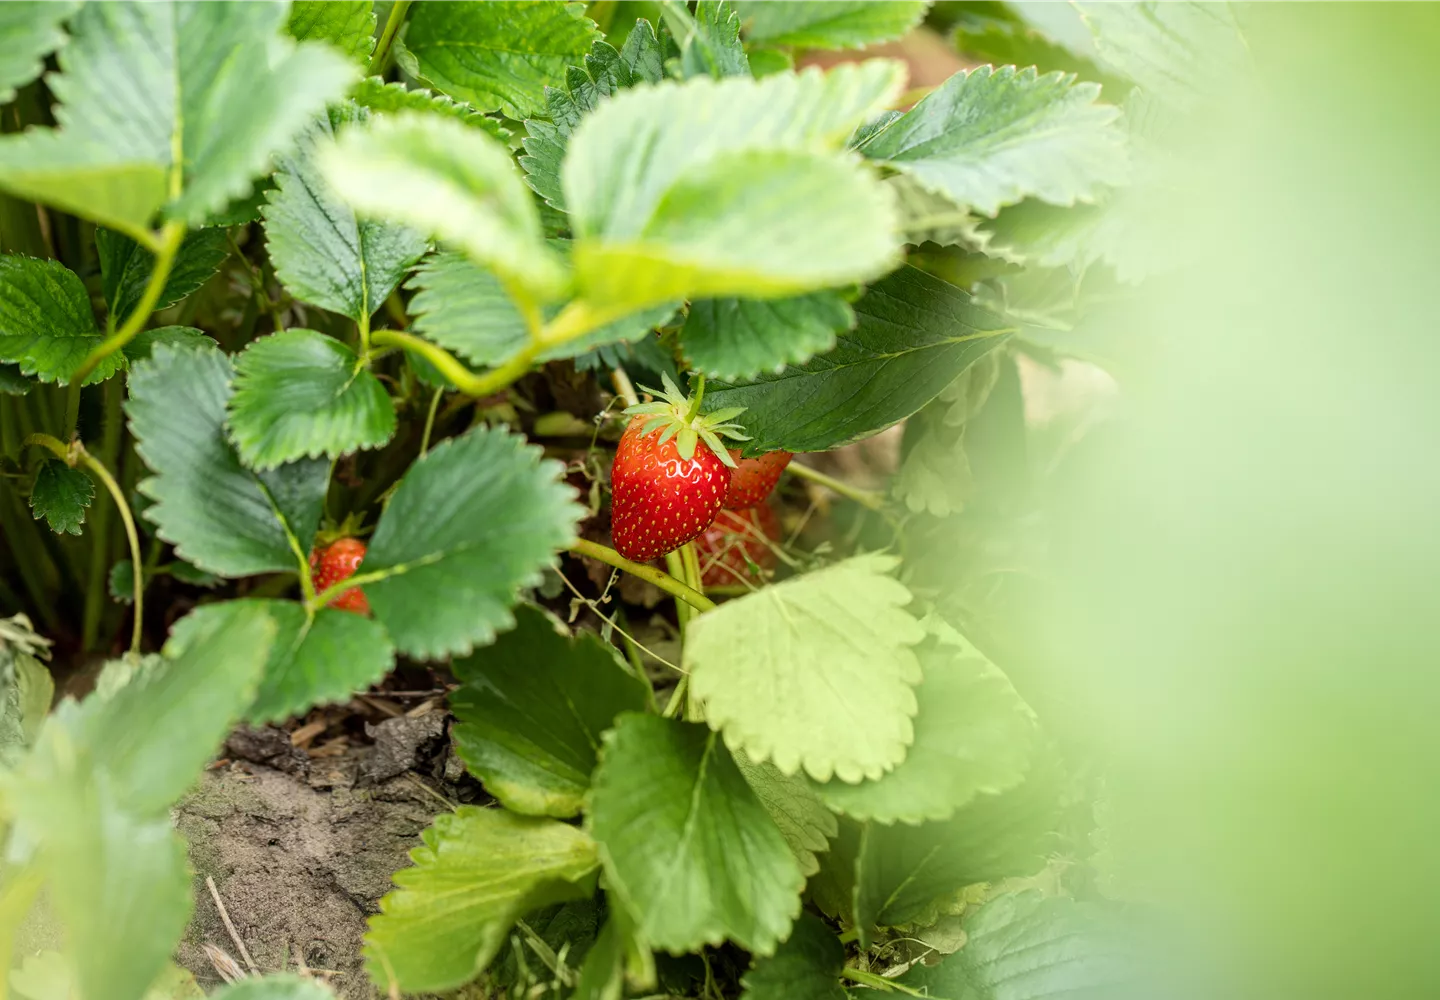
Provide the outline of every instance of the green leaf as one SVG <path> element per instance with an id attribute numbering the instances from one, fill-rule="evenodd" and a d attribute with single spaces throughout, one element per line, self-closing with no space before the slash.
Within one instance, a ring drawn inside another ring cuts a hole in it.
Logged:
<path id="1" fill-rule="evenodd" d="M 427 249 L 427 240 L 414 230 L 393 223 L 358 219 L 350 207 L 328 189 L 321 178 L 315 155 L 317 145 L 327 145 L 341 128 L 367 119 L 368 113 L 352 105 L 336 105 L 304 132 L 293 154 L 279 159 L 275 185 L 263 210 L 268 251 L 277 276 L 293 297 L 338 313 L 360 323 L 377 311 L 408 269 Z"/>
<path id="2" fill-rule="evenodd" d="M 836 936 L 821 919 L 805 912 L 796 922 L 790 936 L 771 957 L 757 959 L 739 983 L 743 989 L 740 1000 L 848 1000 L 848 995 L 840 982 L 840 973 L 845 964 L 845 950 Z"/>
<path id="3" fill-rule="evenodd" d="M 101 342 L 91 311 L 89 296 L 79 278 L 57 261 L 4 253 L 0 258 L 0 361 L 18 363 L 21 374 L 49 383 L 67 381 L 89 352 Z M 86 385 L 102 381 L 123 367 L 126 359 L 117 353 L 105 358 L 85 380 Z"/>
<path id="4" fill-rule="evenodd" d="M 127 360 L 131 363 L 150 359 L 157 344 L 167 344 L 179 349 L 214 349 L 218 346 L 212 338 L 195 328 L 176 326 L 167 326 L 140 331 L 124 348 L 123 352 Z"/>
<path id="5" fill-rule="evenodd" d="M 902 229 L 906 243 L 916 247 L 927 242 L 943 246 L 959 246 L 974 250 L 987 246 L 985 235 L 978 230 L 983 220 L 943 195 L 929 190 L 907 174 L 896 174 L 885 181 L 895 195 L 900 215 Z"/>
<path id="6" fill-rule="evenodd" d="M 12 970 L 9 983 L 23 1000 L 71 1000 L 78 995 L 74 973 L 65 955 L 55 951 L 46 951 L 38 954 L 26 956 L 20 968 Z M 172 964 L 166 966 L 144 994 L 144 1000 L 204 1000 L 205 996 L 189 971 Z M 324 993 L 325 1000 L 333 1000 L 333 994 Z"/>
<path id="7" fill-rule="evenodd" d="M 8 395 L 21 396 L 26 395 L 35 384 L 35 381 L 21 374 L 19 365 L 13 364 L 0 364 L 0 393 Z"/>
<path id="8" fill-rule="evenodd" d="M 836 818 L 802 775 L 783 775 L 771 762 L 753 763 L 742 751 L 733 754 L 737 766 L 781 832 L 807 877 L 816 873 L 820 867 L 816 852 L 824 852 L 838 829 Z"/>
<path id="9" fill-rule="evenodd" d="M 58 534 L 80 535 L 85 515 L 95 496 L 95 484 L 85 472 L 71 467 L 59 459 L 51 458 L 45 460 L 37 470 L 29 501 L 35 520 L 44 518 L 52 531 Z"/>
<path id="10" fill-rule="evenodd" d="M 798 914 L 804 878 L 785 841 L 716 734 L 698 725 L 627 712 L 607 735 L 593 783 L 589 808 L 590 827 L 600 846 L 608 883 L 634 917 L 640 939 L 652 947 L 678 954 L 730 940 L 759 955 L 771 954 Z"/>
<path id="11" fill-rule="evenodd" d="M 386 82 L 380 76 L 370 76 L 359 82 L 351 92 L 351 99 L 362 107 L 374 112 L 393 113 L 407 110 L 452 117 L 469 126 L 481 129 L 502 142 L 508 142 L 513 133 L 495 118 L 491 117 L 465 103 L 457 102 L 442 94 L 436 94 L 424 89 L 410 89 L 402 82 Z"/>
<path id="12" fill-rule="evenodd" d="M 459 721 L 452 734 L 461 757 L 490 793 L 515 812 L 564 818 L 579 814 L 596 763 L 601 734 L 622 710 L 642 711 L 648 702 L 645 682 L 629 674 L 621 665 L 613 648 L 588 631 L 571 638 L 546 612 L 524 604 L 516 611 L 517 627 L 451 667 L 462 686 L 450 695 L 451 708 Z"/>
<path id="13" fill-rule="evenodd" d="M 376 619 L 386 626 L 398 650 L 416 659 L 437 659 L 492 642 L 497 632 L 514 626 L 510 610 L 521 587 L 538 584 L 542 568 L 553 564 L 556 551 L 571 543 L 583 509 L 574 502 L 574 490 L 562 482 L 563 466 L 557 461 L 541 461 L 541 450 L 502 429 L 481 427 L 440 443 L 411 466 L 381 516 L 358 575 L 366 578 L 364 589 Z"/>
<path id="14" fill-rule="evenodd" d="M 313 330 L 291 329 L 255 340 L 236 358 L 234 393 L 229 404 L 231 436 L 245 465 L 262 471 L 299 458 L 326 456 L 336 458 L 354 451 L 377 448 L 387 443 L 396 431 L 395 409 L 385 388 L 347 345 Z"/>
<path id="15" fill-rule="evenodd" d="M 525 924 L 535 936 L 558 954 L 564 949 L 565 963 L 572 969 L 580 967 L 600 933 L 606 915 L 597 895 L 553 905 L 533 912 L 525 917 Z M 526 964 L 523 970 L 513 948 L 502 950 L 487 971 L 487 983 L 496 993 L 495 986 L 531 985 L 539 971 L 527 945 L 522 945 Z M 530 936 L 517 928 L 511 935 L 512 942 L 518 937 L 524 942 L 530 942 Z"/>
<path id="16" fill-rule="evenodd" d="M 118 327 L 136 309 L 153 270 L 155 255 L 124 234 L 99 227 L 96 231 L 96 247 L 101 269 L 103 292 L 112 325 Z M 229 253 L 226 231 L 221 227 L 191 231 L 182 242 L 161 293 L 154 306 L 156 312 L 174 305 L 198 289 L 217 272 Z"/>
<path id="17" fill-rule="evenodd" d="M 374 45 L 376 17 L 372 0 L 298 0 L 291 4 L 286 30 L 291 37 L 301 41 L 314 40 L 328 43 L 352 60 L 363 66 L 367 63 Z"/>
<path id="18" fill-rule="evenodd" d="M 969 293 L 908 265 L 874 285 L 853 305 L 859 321 L 852 332 L 840 335 L 837 348 L 800 365 L 740 383 L 715 382 L 706 390 L 705 410 L 746 406 L 743 421 L 752 440 L 743 447 L 749 456 L 779 449 L 797 452 L 825 450 L 869 436 L 913 414 L 943 390 L 969 366 L 1002 344 L 1015 329 L 1000 317 L 976 305 Z"/>
<path id="19" fill-rule="evenodd" d="M 79 3 L 67 2 L 41 3 L 7 3 L 0 6 L 0 104 L 7 104 L 15 97 L 16 89 L 36 78 L 42 72 L 45 56 L 63 45 L 67 39 L 61 25 L 78 8 Z"/>
<path id="20" fill-rule="evenodd" d="M 584 116 L 594 111 L 603 98 L 641 82 L 658 83 L 663 78 L 661 45 L 651 24 L 643 19 L 638 21 L 619 52 L 603 40 L 596 40 L 584 60 L 584 68 L 572 66 L 566 72 L 565 87 L 546 88 L 546 111 L 549 121 L 531 119 L 526 122 L 526 137 L 521 141 L 526 153 L 518 159 L 526 174 L 526 183 L 551 206 L 562 211 L 565 207 L 561 179 L 561 168 L 570 136 Z"/>
<path id="21" fill-rule="evenodd" d="M 1103 71 L 1093 62 L 1026 24 L 987 18 L 978 18 L 963 21 L 956 27 L 955 40 L 960 52 L 978 62 L 988 62 L 995 66 L 1012 65 L 1021 67 L 1034 66 L 1042 74 L 1057 71 L 1076 74 L 1080 79 L 1101 84 L 1105 95 L 1113 99 L 1124 93 L 1125 84 Z"/>
<path id="22" fill-rule="evenodd" d="M 973 883 L 1033 874 L 1043 867 L 1045 854 L 1054 847 L 1054 832 L 1058 819 L 1058 777 L 1053 761 L 1041 759 L 1023 784 L 1002 794 L 980 796 L 947 820 L 918 826 L 865 824 L 862 829 L 855 862 L 855 924 L 862 930 L 862 943 L 867 944 L 870 927 L 895 926 L 932 923 L 958 890 Z"/>
<path id="23" fill-rule="evenodd" d="M 893 267 L 899 253 L 892 199 L 873 174 L 849 157 L 835 153 L 854 128 L 896 97 L 902 81 L 899 64 L 876 59 L 865 63 L 755 80 L 733 77 L 718 81 L 705 78 L 621 92 L 588 116 L 571 138 L 561 175 L 575 238 L 573 261 L 583 297 L 605 309 L 631 309 L 672 299 L 741 296 L 776 298 L 874 278 Z"/>
<path id="24" fill-rule="evenodd" d="M 830 0 L 826 2 L 759 2 L 755 0 L 736 0 L 735 4 L 746 26 L 746 37 L 751 43 L 814 49 L 851 49 L 900 38 L 921 22 L 930 4 L 928 0 Z"/>
<path id="25" fill-rule="evenodd" d="M 98 3 L 85 5 L 71 22 L 72 41 L 58 54 L 61 72 L 48 80 L 59 103 L 55 113 L 59 127 L 0 138 L 0 186 L 23 198 L 40 201 L 138 237 L 144 236 L 156 212 L 164 205 L 166 216 L 194 226 L 250 190 L 252 181 L 303 125 L 354 80 L 355 70 L 340 54 L 319 43 L 296 44 L 280 34 L 286 7 L 273 4 L 166 3 Z"/>
<path id="26" fill-rule="evenodd" d="M 1005 675 L 953 629 L 944 626 L 944 639 L 921 650 L 920 659 L 924 679 L 916 691 L 919 707 L 914 726 L 914 741 L 902 763 L 879 780 L 852 785 L 832 781 L 817 787 L 818 794 L 832 808 L 860 820 L 915 823 L 944 819 L 980 796 L 997 794 L 1018 785 L 1025 777 L 1038 736 L 1034 716 Z"/>
<path id="27" fill-rule="evenodd" d="M 450 990 L 470 981 L 486 967 L 504 943 L 510 926 L 528 911 L 562 900 L 587 897 L 594 891 L 592 875 L 598 866 L 595 842 L 578 828 L 552 820 L 517 816 L 500 809 L 460 806 L 455 812 L 438 816 L 422 836 L 425 845 L 410 852 L 414 866 L 395 873 L 396 889 L 381 900 L 379 914 L 371 918 L 363 949 L 371 979 L 383 992 L 393 984 L 407 993 Z"/>
<path id="28" fill-rule="evenodd" d="M 1000 207 L 1032 196 L 1059 206 L 1094 200 L 1107 186 L 1123 183 L 1128 175 L 1124 134 L 1117 126 L 1119 109 L 1095 103 L 1100 87 L 1093 83 L 1076 83 L 1073 77 L 1058 73 L 1038 76 L 1033 68 L 1017 72 L 1014 67 L 984 67 L 956 74 L 905 114 L 867 139 L 859 148 L 864 155 L 903 172 L 957 204 L 993 217 Z"/>
<path id="29" fill-rule="evenodd" d="M 169 646 L 183 650 L 194 631 L 249 607 L 261 610 L 275 622 L 277 630 L 257 692 L 246 713 L 246 720 L 256 726 L 300 716 L 314 706 L 340 702 L 380 681 L 394 666 L 394 649 L 384 629 L 374 621 L 352 612 L 323 608 L 309 619 L 302 605 L 292 601 L 249 599 L 202 605 L 174 628 Z"/>
<path id="30" fill-rule="evenodd" d="M 49 669 L 36 658 L 36 654 L 47 656 L 48 641 L 36 635 L 28 618 L 22 614 L 0 620 L 0 765 L 12 768 L 28 746 L 33 745 L 53 701 L 54 685 Z"/>
<path id="31" fill-rule="evenodd" d="M 902 760 L 913 737 L 911 718 L 917 709 L 913 687 L 920 679 L 920 668 L 911 647 L 923 638 L 922 626 L 902 608 L 912 600 L 908 590 L 887 574 L 897 562 L 886 556 L 864 554 L 728 602 L 694 620 L 687 632 L 683 664 L 691 674 L 691 693 L 703 701 L 708 723 L 725 733 L 726 742 L 757 761 L 772 760 L 783 774 L 795 774 L 802 768 L 816 780 L 877 778 Z"/>
<path id="32" fill-rule="evenodd" d="M 405 287 L 416 292 L 408 305 L 416 332 L 454 352 L 475 365 L 498 365 L 527 345 L 530 335 L 524 318 L 499 278 L 463 255 L 444 250 L 425 258 Z M 537 355 L 543 361 L 575 356 L 601 345 L 641 339 L 675 312 L 676 302 L 668 302 L 629 314 L 581 336 L 556 345 Z M 558 305 L 546 308 L 542 313 L 547 320 L 560 311 Z"/>
<path id="33" fill-rule="evenodd" d="M 664 5 L 662 12 L 671 31 L 681 49 L 681 69 L 686 78 L 704 75 L 716 78 L 731 76 L 750 77 L 750 66 L 740 39 L 740 19 L 733 4 L 725 0 L 699 0 L 692 17 L 686 8 L 676 5 Z"/>
<path id="34" fill-rule="evenodd" d="M 544 87 L 557 86 L 564 80 L 567 67 L 580 61 L 599 34 L 594 23 L 584 16 L 583 4 L 556 2 L 492 2 L 482 3 L 425 3 L 413 8 L 403 45 L 415 68 L 411 72 L 436 89 L 485 111 L 501 110 L 508 118 L 523 119 L 544 111 Z"/>
<path id="35" fill-rule="evenodd" d="M 382 116 L 344 131 L 333 145 L 319 154 L 320 171 L 339 196 L 364 216 L 381 216 L 450 242 L 512 284 L 541 300 L 556 297 L 566 284 L 565 271 L 554 253 L 543 243 L 538 211 L 506 148 L 482 132 L 445 117 L 407 112 L 391 116 Z"/>
<path id="36" fill-rule="evenodd" d="M 134 565 L 130 559 L 117 561 L 111 568 L 107 578 L 108 591 L 112 599 L 121 604 L 133 604 L 135 587 Z"/>
<path id="37" fill-rule="evenodd" d="M 766 300 L 728 298 L 693 301 L 680 338 L 681 348 L 692 367 L 714 378 L 733 381 L 783 369 L 788 364 L 798 364 L 834 347 L 837 332 L 852 329 L 857 321 L 849 304 L 836 292 L 826 291 L 798 297 Z"/>
<path id="38" fill-rule="evenodd" d="M 228 986 L 211 995 L 211 1000 L 334 1000 L 335 994 L 318 980 L 286 974 L 273 974 L 260 978 L 245 979 Z"/>
<path id="39" fill-rule="evenodd" d="M 937 1000 L 1058 1000 L 1079 997 L 1125 996 L 1135 977 L 1108 906 L 1030 892 L 1003 894 L 980 907 L 965 921 L 966 946 L 934 966 L 917 965 L 898 981 Z"/>
<path id="40" fill-rule="evenodd" d="M 244 468 L 226 436 L 225 421 L 233 371 L 229 358 L 212 347 L 157 344 L 150 360 L 136 365 L 130 376 L 126 407 L 131 433 L 138 439 L 137 450 L 154 475 L 138 484 L 140 492 L 155 502 L 143 514 L 184 559 L 202 569 L 229 577 L 296 570 L 299 557 L 289 538 L 304 553 L 318 525 L 328 481 L 330 464 L 323 460 L 302 461 L 258 475 Z"/>

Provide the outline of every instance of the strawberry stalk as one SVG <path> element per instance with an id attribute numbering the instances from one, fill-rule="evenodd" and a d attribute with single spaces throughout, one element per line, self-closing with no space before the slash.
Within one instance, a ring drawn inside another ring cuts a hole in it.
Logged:
<path id="1" fill-rule="evenodd" d="M 569 550 L 612 566 L 653 584 L 662 590 L 700 612 L 712 610 L 716 607 L 715 603 L 696 590 L 675 577 L 654 567 L 629 560 L 611 548 L 585 539 L 578 539 L 569 545 Z"/>

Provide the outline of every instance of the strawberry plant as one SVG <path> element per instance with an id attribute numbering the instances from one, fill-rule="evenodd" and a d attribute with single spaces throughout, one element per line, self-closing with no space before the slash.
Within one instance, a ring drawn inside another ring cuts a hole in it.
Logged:
<path id="1" fill-rule="evenodd" d="M 9 841 L 0 893 L 0 958 L 12 965 L 16 927 L 42 892 L 68 934 L 54 973 L 84 1000 L 154 997 L 193 906 L 185 856 L 167 814 L 236 724 L 281 724 L 366 691 L 403 665 L 424 664 L 454 680 L 452 742 L 486 800 L 438 814 L 369 923 L 364 961 L 380 996 L 471 989 L 465 996 L 839 998 L 877 992 L 969 1000 L 1059 996 L 1109 983 L 1091 818 L 1095 786 L 1007 674 L 1007 637 L 988 590 L 1029 516 L 1021 366 L 1050 364 L 1091 293 L 1144 275 L 1107 227 L 1141 183 L 1147 129 L 1175 96 L 1154 84 L 1154 53 L 1173 41 L 1158 20 L 1079 5 L 1099 41 L 1085 53 L 1048 38 L 1003 5 L 888 2 L 537 3 L 7 3 L 0 10 L 0 464 L 0 594 L 4 713 L 0 786 Z M 978 63 L 933 86 L 910 87 L 904 62 L 857 52 L 902 37 L 926 20 L 973 42 Z M 825 454 L 894 429 L 900 456 L 869 483 L 851 482 Z M 106 662 L 93 691 L 50 712 L 45 655 Z M 231 998 L 326 996 L 314 979 L 281 976 L 228 987 Z M 620 598 L 619 577 L 654 586 L 674 608 Z M 669 657 L 636 638 L 647 614 L 675 641 Z"/>

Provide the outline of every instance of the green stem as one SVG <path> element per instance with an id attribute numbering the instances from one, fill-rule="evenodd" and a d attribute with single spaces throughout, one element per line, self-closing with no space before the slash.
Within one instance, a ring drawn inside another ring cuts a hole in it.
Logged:
<path id="1" fill-rule="evenodd" d="M 578 539 L 569 546 L 570 551 L 593 558 L 652 583 L 667 593 L 684 601 L 690 606 L 702 612 L 712 610 L 717 606 L 702 594 L 673 576 L 654 567 L 634 562 L 622 556 L 613 549 L 584 539 Z"/>
<path id="2" fill-rule="evenodd" d="M 357 323 L 360 350 L 359 355 L 362 365 L 367 363 L 370 352 L 370 316 L 367 312 Z"/>
<path id="3" fill-rule="evenodd" d="M 885 500 L 883 495 L 875 491 L 867 490 L 852 486 L 810 467 L 797 462 L 793 462 L 786 467 L 789 473 L 816 483 L 869 509 L 878 511 L 884 507 Z"/>
<path id="4" fill-rule="evenodd" d="M 151 275 L 138 304 L 117 332 L 103 341 L 86 357 L 71 379 L 71 386 L 79 386 L 101 361 L 122 348 L 141 331 L 153 311 L 170 273 L 177 252 L 185 234 L 185 226 L 182 222 L 170 221 L 163 228 Z"/>
<path id="5" fill-rule="evenodd" d="M 130 653 L 139 656 L 143 631 L 143 567 L 138 533 L 131 511 L 118 484 L 105 465 L 84 450 L 83 446 L 78 446 L 78 458 L 104 485 L 111 495 L 120 514 L 129 545 L 134 573 L 134 612 Z"/>
<path id="6" fill-rule="evenodd" d="M 500 366 L 481 374 L 471 372 L 446 350 L 424 339 L 402 331 L 384 329 L 374 332 L 370 339 L 374 345 L 399 347 L 421 355 L 439 370 L 460 392 L 473 397 L 482 397 L 492 395 L 507 387 L 528 370 L 537 351 L 534 345 L 528 346 Z"/>
<path id="7" fill-rule="evenodd" d="M 623 368 L 617 367 L 611 373 L 614 386 L 617 394 L 627 407 L 639 405 L 639 399 L 632 382 Z"/>
<path id="8" fill-rule="evenodd" d="M 895 991 L 915 997 L 925 997 L 929 995 L 914 988 L 872 973 L 850 968 L 842 968 L 841 977 L 875 989 L 887 992 Z"/>
<path id="9" fill-rule="evenodd" d="M 675 718 L 687 701 L 689 674 L 683 674 L 672 691 L 671 695 L 662 714 L 662 718 Z"/>
<path id="10" fill-rule="evenodd" d="M 666 554 L 665 559 L 668 573 L 672 578 L 685 582 L 686 574 L 682 554 L 677 550 Z M 675 600 L 676 607 L 677 621 L 682 634 L 688 624 L 693 608 L 681 598 L 677 596 Z"/>
<path id="11" fill-rule="evenodd" d="M 443 388 L 437 388 L 434 393 L 428 411 L 421 442 L 419 457 L 423 457 L 427 454 L 435 422 L 439 404 L 443 395 Z"/>
<path id="12" fill-rule="evenodd" d="M 378 75 L 383 73 L 395 37 L 411 5 L 411 0 L 396 0 L 391 8 L 383 31 L 367 69 L 369 75 Z"/>
<path id="13" fill-rule="evenodd" d="M 90 526 L 91 557 L 84 609 L 82 639 L 85 650 L 93 649 L 100 630 L 101 620 L 109 606 L 107 590 L 109 568 L 113 550 L 109 521 L 110 508 L 102 504 L 95 507 Z M 117 465 L 123 419 L 121 408 L 123 401 L 123 382 L 116 377 L 104 383 L 104 421 L 99 459 L 108 467 Z"/>

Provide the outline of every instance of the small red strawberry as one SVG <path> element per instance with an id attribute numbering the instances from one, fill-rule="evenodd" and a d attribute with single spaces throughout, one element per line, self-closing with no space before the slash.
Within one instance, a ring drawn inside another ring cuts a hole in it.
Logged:
<path id="1" fill-rule="evenodd" d="M 764 502 L 773 490 L 781 474 L 793 458 L 793 453 L 786 451 L 770 452 L 753 459 L 741 459 L 739 449 L 732 449 L 729 456 L 738 462 L 731 478 L 730 486 L 722 505 L 725 509 L 738 510 L 754 507 Z"/>
<path id="2" fill-rule="evenodd" d="M 310 561 L 314 586 L 318 595 L 333 585 L 353 576 L 363 560 L 366 552 L 366 544 L 358 538 L 339 538 L 329 546 L 317 548 L 311 552 Z M 366 615 L 370 614 L 370 607 L 362 590 L 358 587 L 343 591 L 329 602 L 330 607 Z"/>
<path id="3" fill-rule="evenodd" d="M 722 510 L 711 525 L 695 542 L 704 587 L 709 587 L 757 582 L 762 578 L 762 571 L 773 569 L 778 561 L 773 545 L 779 541 L 781 531 L 778 517 L 769 504 L 762 504 L 744 511 Z"/>
<path id="4" fill-rule="evenodd" d="M 741 412 L 733 408 L 702 416 L 698 413 L 704 383 L 702 378 L 694 401 L 684 396 L 667 376 L 663 393 L 647 389 L 660 399 L 628 408 L 625 412 L 634 415 L 619 444 L 612 468 L 612 536 L 616 550 L 627 558 L 644 563 L 673 550 L 700 535 L 713 522 L 730 483 L 732 461 L 719 436 L 742 437 L 737 426 L 726 422 Z"/>

